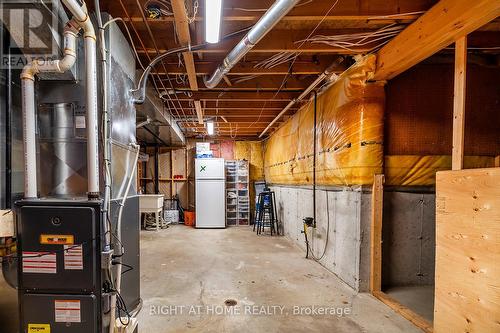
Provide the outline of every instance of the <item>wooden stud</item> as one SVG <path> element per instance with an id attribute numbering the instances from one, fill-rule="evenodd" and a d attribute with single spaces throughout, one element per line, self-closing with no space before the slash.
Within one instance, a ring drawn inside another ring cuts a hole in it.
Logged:
<path id="1" fill-rule="evenodd" d="M 500 15 L 500 8 L 498 0 L 441 0 L 418 19 L 383 47 L 377 54 L 377 68 L 374 78 L 376 80 L 388 80 L 408 69 L 435 53 L 451 44 L 457 39 L 474 31 Z"/>
<path id="2" fill-rule="evenodd" d="M 381 280 L 382 258 L 382 231 L 383 209 L 383 192 L 384 174 L 374 175 L 374 180 L 372 190 L 371 226 L 370 238 L 371 254 L 370 263 L 371 261 L 370 280 L 370 291 L 373 293 L 381 290 Z"/>
<path id="3" fill-rule="evenodd" d="M 170 176 L 171 184 L 171 198 L 173 198 L 175 194 L 174 193 L 175 188 L 174 179 L 174 150 L 170 150 L 170 154 L 171 170 L 171 178 Z"/>
<path id="4" fill-rule="evenodd" d="M 452 163 L 452 170 L 459 170 L 463 168 L 464 142 L 465 118 L 466 83 L 467 53 L 467 42 L 466 35 L 455 42 L 455 62 L 454 85 L 454 98 L 453 121 L 453 140 Z"/>

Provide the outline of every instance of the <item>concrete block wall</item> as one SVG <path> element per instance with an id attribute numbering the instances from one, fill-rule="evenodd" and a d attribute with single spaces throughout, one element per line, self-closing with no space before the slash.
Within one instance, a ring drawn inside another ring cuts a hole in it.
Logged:
<path id="1" fill-rule="evenodd" d="M 433 285 L 435 274 L 435 194 L 432 189 L 414 191 L 386 190 L 384 194 L 383 236 L 382 285 L 388 287 L 400 286 Z"/>
<path id="2" fill-rule="evenodd" d="M 315 256 L 320 257 L 326 251 L 320 262 L 323 266 L 335 274 L 349 286 L 358 291 L 367 291 L 370 267 L 369 250 L 370 206 L 371 192 L 360 187 L 341 187 L 339 188 L 321 188 L 316 190 L 317 204 L 316 211 L 317 229 L 310 229 L 310 245 Z M 304 236 L 301 232 L 304 217 L 313 216 L 313 192 L 311 187 L 285 186 L 271 186 L 276 195 L 278 218 L 283 224 L 285 236 L 289 238 L 305 251 L 305 243 Z M 328 236 L 328 243 L 325 249 L 327 238 Z"/>
<path id="3" fill-rule="evenodd" d="M 320 263 L 356 291 L 362 292 L 369 291 L 370 261 L 371 187 L 322 187 L 317 189 L 317 205 L 316 209 L 317 229 L 310 229 L 310 245 L 316 257 L 320 257 L 324 252 L 328 234 L 328 242 L 325 253 Z M 435 247 L 435 193 L 430 189 L 413 191 L 406 189 L 384 191 L 382 283 L 386 287 L 420 285 L 432 285 L 434 281 Z M 304 217 L 313 216 L 313 194 L 312 187 L 274 185 L 270 188 L 275 192 L 277 204 L 278 218 L 282 222 L 285 235 L 305 251 L 305 243 L 304 236 L 301 232 Z"/>

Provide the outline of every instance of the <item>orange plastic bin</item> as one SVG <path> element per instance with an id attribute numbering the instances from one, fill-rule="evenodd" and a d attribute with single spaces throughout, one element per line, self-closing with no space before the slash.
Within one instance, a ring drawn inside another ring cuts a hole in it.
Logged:
<path id="1" fill-rule="evenodd" d="M 195 212 L 191 211 L 184 211 L 184 224 L 187 226 L 195 226 Z"/>

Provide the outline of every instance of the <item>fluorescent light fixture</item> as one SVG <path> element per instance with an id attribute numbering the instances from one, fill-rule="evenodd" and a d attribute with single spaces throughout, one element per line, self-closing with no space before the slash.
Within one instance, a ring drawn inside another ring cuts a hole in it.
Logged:
<path id="1" fill-rule="evenodd" d="M 220 38 L 220 30 L 222 11 L 222 0 L 205 0 L 205 25 L 206 41 L 209 43 L 218 43 Z"/>
<path id="2" fill-rule="evenodd" d="M 214 133 L 214 125 L 213 121 L 209 121 L 206 123 L 207 131 L 208 135 L 213 135 Z"/>

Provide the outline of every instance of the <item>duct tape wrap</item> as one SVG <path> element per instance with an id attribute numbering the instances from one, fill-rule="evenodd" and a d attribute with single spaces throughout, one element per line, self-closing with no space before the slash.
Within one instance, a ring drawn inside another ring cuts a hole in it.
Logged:
<path id="1" fill-rule="evenodd" d="M 375 56 L 366 56 L 341 75 L 337 81 L 317 97 L 317 137 L 316 176 L 318 185 L 360 185 L 373 183 L 373 174 L 382 173 L 383 157 L 383 114 L 385 99 L 383 83 L 368 83 L 375 68 Z M 270 137 L 266 144 L 264 159 L 266 180 L 270 183 L 303 185 L 312 184 L 314 152 L 314 100 L 312 99 L 305 105 Z"/>

